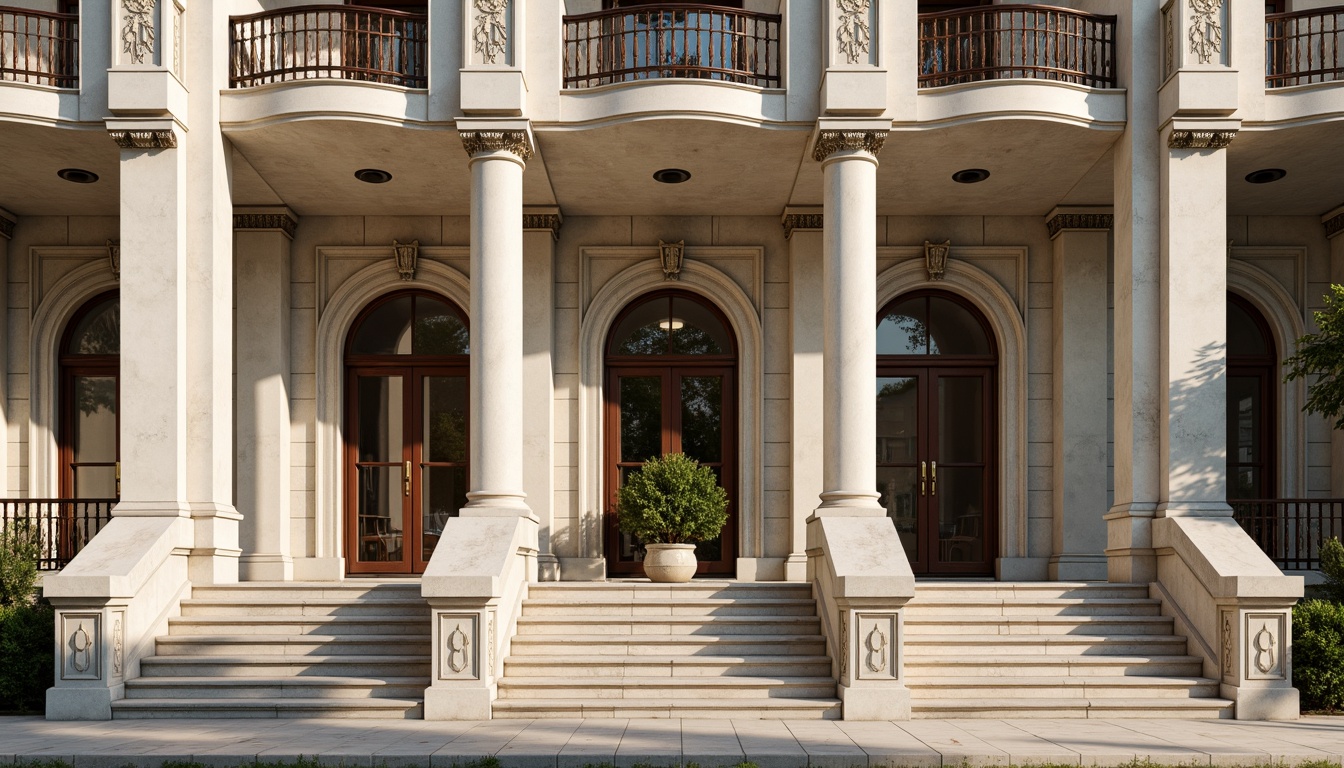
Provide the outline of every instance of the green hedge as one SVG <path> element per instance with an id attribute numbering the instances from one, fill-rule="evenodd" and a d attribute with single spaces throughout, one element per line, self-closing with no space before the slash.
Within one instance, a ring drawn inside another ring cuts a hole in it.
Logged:
<path id="1" fill-rule="evenodd" d="M 53 609 L 45 603 L 0 606 L 0 713 L 39 713 L 43 711 L 46 690 L 54 684 L 54 654 L 55 638 Z"/>
<path id="2" fill-rule="evenodd" d="M 1302 710 L 1344 710 L 1344 604 L 1323 600 L 1304 600 L 1293 610 L 1293 685 L 1300 690 Z"/>

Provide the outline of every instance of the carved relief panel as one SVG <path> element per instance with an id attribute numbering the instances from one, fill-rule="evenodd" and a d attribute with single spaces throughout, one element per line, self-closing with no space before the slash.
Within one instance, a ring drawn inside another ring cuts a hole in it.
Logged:
<path id="1" fill-rule="evenodd" d="M 1284 652 L 1286 621 L 1286 615 L 1282 613 L 1257 613 L 1249 612 L 1244 614 L 1243 643 L 1245 650 L 1244 666 L 1246 680 L 1285 680 Z"/>
<path id="2" fill-rule="evenodd" d="M 439 680 L 471 680 L 480 679 L 479 659 L 480 655 L 480 635 L 478 631 L 478 615 L 473 613 L 438 613 L 438 646 L 435 653 L 439 660 L 437 674 Z"/>
<path id="3" fill-rule="evenodd" d="M 70 613 L 60 613 L 60 632 L 59 636 L 61 660 L 61 680 L 101 680 L 102 615 L 98 613 Z"/>
<path id="4" fill-rule="evenodd" d="M 858 680 L 900 680 L 898 648 L 899 618 L 897 614 L 861 614 L 856 617 L 853 641 L 856 645 L 856 671 Z"/>
<path id="5" fill-rule="evenodd" d="M 476 65 L 512 66 L 513 62 L 511 39 L 512 34 L 513 4 L 510 0 L 469 0 L 469 16 L 472 20 L 470 32 L 470 63 Z"/>

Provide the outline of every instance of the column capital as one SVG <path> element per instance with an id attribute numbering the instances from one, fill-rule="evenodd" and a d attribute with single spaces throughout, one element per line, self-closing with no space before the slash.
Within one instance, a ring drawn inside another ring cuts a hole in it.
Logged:
<path id="1" fill-rule="evenodd" d="M 824 216 L 821 208 L 800 208 L 788 207 L 781 218 L 781 223 L 784 229 L 786 239 L 790 239 L 795 230 L 823 230 Z"/>
<path id="2" fill-rule="evenodd" d="M 460 134 L 465 151 L 470 156 L 496 151 L 508 151 L 525 162 L 531 158 L 534 149 L 528 130 L 461 130 Z"/>
<path id="3" fill-rule="evenodd" d="M 1327 239 L 1331 239 L 1340 234 L 1344 234 L 1344 204 L 1322 215 L 1321 219 Z"/>
<path id="4" fill-rule="evenodd" d="M 1110 207 L 1057 206 L 1044 219 L 1051 240 L 1055 239 L 1062 231 L 1106 231 L 1112 229 L 1114 216 Z"/>
<path id="5" fill-rule="evenodd" d="M 821 129 L 818 134 L 813 150 L 813 159 L 820 162 L 836 152 L 848 150 L 865 151 L 875 156 L 882 150 L 888 130 L 859 129 L 849 130 Z"/>
<path id="6" fill-rule="evenodd" d="M 6 209 L 0 208 L 0 238 L 7 240 L 12 239 L 17 217 Z"/>
<path id="7" fill-rule="evenodd" d="M 109 134 L 120 149 L 169 149 L 178 147 L 178 133 L 180 126 L 172 118 L 152 118 L 148 119 L 108 119 L 105 124 Z"/>
<path id="8" fill-rule="evenodd" d="M 1167 145 L 1169 149 L 1220 149 L 1228 147 L 1237 134 L 1236 129 L 1206 130 L 1173 129 L 1168 136 Z"/>
<path id="9" fill-rule="evenodd" d="M 554 207 L 524 207 L 522 219 L 522 229 L 527 230 L 549 230 L 553 238 L 558 240 L 559 231 L 563 223 L 563 216 L 560 210 Z"/>
<path id="10" fill-rule="evenodd" d="M 279 231 L 292 240 L 296 232 L 298 221 L 294 213 L 287 206 L 268 206 L 266 207 L 240 207 L 234 209 L 233 224 L 234 231 Z"/>

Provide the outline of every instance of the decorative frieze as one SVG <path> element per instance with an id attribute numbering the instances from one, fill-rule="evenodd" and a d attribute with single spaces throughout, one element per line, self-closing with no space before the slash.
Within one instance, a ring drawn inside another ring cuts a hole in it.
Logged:
<path id="1" fill-rule="evenodd" d="M 1221 19 L 1223 4 L 1222 0 L 1188 0 L 1191 11 L 1190 26 L 1187 31 L 1191 52 L 1197 56 L 1201 64 L 1209 64 L 1215 53 L 1221 53 L 1222 49 L 1223 28 Z"/>
<path id="2" fill-rule="evenodd" d="M 1164 46 L 1163 63 L 1163 79 L 1170 77 L 1176 70 L 1175 28 L 1176 24 L 1175 15 L 1177 11 L 1177 2 L 1173 0 L 1162 9 L 1162 22 Z"/>
<path id="3" fill-rule="evenodd" d="M 1344 232 L 1344 211 L 1323 222 L 1326 237 L 1331 238 Z M 4 234 L 3 229 L 3 220 L 0 220 L 0 234 Z M 10 222 L 11 231 L 13 226 Z"/>
<path id="4" fill-rule="evenodd" d="M 129 55 L 134 64 L 144 64 L 146 57 L 152 56 L 156 39 L 156 33 L 153 15 L 155 8 L 155 0 L 123 0 L 122 4 L 125 11 L 121 33 L 123 52 Z"/>
<path id="5" fill-rule="evenodd" d="M 113 628 L 112 666 L 114 676 L 119 677 L 123 675 L 124 653 L 123 615 L 120 613 L 116 613 Z"/>
<path id="6" fill-rule="evenodd" d="M 1114 214 L 1100 213 L 1059 213 L 1047 220 L 1047 228 L 1049 236 L 1052 240 L 1061 232 L 1067 230 L 1110 230 L 1113 226 Z"/>
<path id="7" fill-rule="evenodd" d="M 665 280 L 679 280 L 679 276 L 683 266 L 685 249 L 685 244 L 684 240 L 671 243 L 659 240 L 659 254 L 661 267 Z"/>
<path id="8" fill-rule="evenodd" d="M 1233 641 L 1233 611 L 1222 611 L 1222 641 L 1221 645 L 1222 657 L 1222 673 L 1225 679 L 1234 680 L 1235 676 Z"/>
<path id="9" fill-rule="evenodd" d="M 295 236 L 297 228 L 297 221 L 290 215 L 283 213 L 235 213 L 233 217 L 233 226 L 235 230 L 279 230 L 291 239 Z"/>
<path id="10" fill-rule="evenodd" d="M 887 135 L 887 131 L 867 130 L 844 131 L 840 130 L 822 130 L 814 147 L 813 156 L 816 161 L 821 162 L 835 152 L 848 150 L 869 152 L 874 155 L 880 153 Z"/>
<path id="11" fill-rule="evenodd" d="M 109 239 L 105 241 L 109 265 L 114 279 L 119 280 L 120 274 L 120 245 Z"/>
<path id="12" fill-rule="evenodd" d="M 837 39 L 839 50 L 845 57 L 849 64 L 856 64 L 869 57 L 871 34 L 869 24 L 870 0 L 837 0 L 838 19 L 837 32 Z"/>
<path id="13" fill-rule="evenodd" d="M 786 239 L 790 239 L 795 229 L 822 229 L 824 222 L 824 215 L 819 213 L 813 214 L 786 214 L 782 220 L 782 225 L 784 229 Z"/>
<path id="14" fill-rule="evenodd" d="M 1168 139 L 1168 149 L 1219 149 L 1228 147 L 1237 134 L 1236 130 L 1214 130 L 1206 131 L 1184 130 L 1173 130 Z"/>
<path id="15" fill-rule="evenodd" d="M 535 214 L 523 213 L 523 229 L 547 229 L 551 231 L 553 238 L 558 240 L 559 233 L 563 220 L 559 214 Z"/>
<path id="16" fill-rule="evenodd" d="M 417 266 L 419 244 L 418 239 L 406 244 L 393 240 L 393 254 L 396 267 L 401 280 L 405 281 L 414 280 Z"/>
<path id="17" fill-rule="evenodd" d="M 476 19 L 473 33 L 475 50 L 485 64 L 495 64 L 497 59 L 504 53 L 508 45 L 508 24 L 507 20 L 508 0 L 474 0 Z"/>
<path id="18" fill-rule="evenodd" d="M 152 129 L 150 130 L 116 130 L 110 131 L 110 135 L 119 147 L 123 149 L 156 149 L 175 148 L 177 145 L 176 134 L 170 129 Z"/>
<path id="19" fill-rule="evenodd" d="M 842 681 L 847 679 L 849 668 L 849 660 L 850 652 L 848 639 L 849 633 L 849 618 L 847 610 L 841 609 L 839 613 L 838 625 L 839 629 L 839 639 L 838 648 L 840 649 L 839 670 L 840 677 Z"/>
<path id="20" fill-rule="evenodd" d="M 927 240 L 924 243 L 925 266 L 929 281 L 940 280 L 944 277 L 947 259 L 950 253 L 950 239 L 940 243 L 933 243 Z"/>
<path id="21" fill-rule="evenodd" d="M 460 134 L 462 139 L 464 148 L 468 155 L 474 156 L 482 153 L 496 151 L 508 151 L 525 161 L 531 158 L 533 150 L 526 132 L 521 130 L 506 130 L 504 131 L 465 131 Z"/>
<path id="22" fill-rule="evenodd" d="M 15 230 L 16 222 L 3 216 L 0 216 L 0 237 L 7 239 L 12 239 Z"/>

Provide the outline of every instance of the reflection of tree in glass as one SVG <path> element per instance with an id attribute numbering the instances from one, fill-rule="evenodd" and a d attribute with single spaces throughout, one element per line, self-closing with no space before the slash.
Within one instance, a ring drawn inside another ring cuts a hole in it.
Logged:
<path id="1" fill-rule="evenodd" d="M 620 433 L 621 444 L 620 457 L 622 461 L 642 461 L 661 455 L 662 449 L 661 433 L 662 399 L 661 379 L 657 377 L 625 377 L 620 380 Z"/>
<path id="2" fill-rule="evenodd" d="M 720 354 L 724 352 L 717 340 L 710 334 L 701 328 L 686 323 L 682 328 L 672 331 L 672 354 L 698 355 L 703 354 Z"/>
<path id="3" fill-rule="evenodd" d="M 439 354 L 448 355 L 469 354 L 469 330 L 455 315 L 435 315 L 417 318 L 414 331 L 414 354 Z"/>
<path id="4" fill-rule="evenodd" d="M 682 440 L 682 453 L 701 462 L 714 463 L 722 460 L 722 378 L 717 376 L 689 376 L 681 378 Z"/>
<path id="5" fill-rule="evenodd" d="M 88 416 L 101 411 L 115 414 L 117 409 L 117 394 L 116 379 L 112 377 L 101 377 L 79 377 L 76 389 L 76 406 L 82 414 Z"/>
<path id="6" fill-rule="evenodd" d="M 880 400 L 886 398 L 894 397 L 912 390 L 916 385 L 917 379 L 913 377 L 904 377 L 896 379 L 890 379 L 881 385 L 877 393 L 877 398 Z"/>
<path id="7" fill-rule="evenodd" d="M 930 337 L 927 325 L 917 318 L 904 314 L 893 312 L 883 319 L 882 325 L 887 325 L 898 329 L 899 337 L 894 345 L 898 350 L 902 345 L 908 354 L 924 354 L 927 346 L 927 354 L 939 354 L 937 342 Z"/>
<path id="8" fill-rule="evenodd" d="M 97 310 L 82 321 L 70 346 L 70 352 L 81 355 L 119 354 L 119 303 L 115 301 Z"/>
<path id="9" fill-rule="evenodd" d="M 656 355 L 665 354 L 667 350 L 667 332 L 656 323 L 651 323 L 637 329 L 620 342 L 615 353 L 626 355 Z"/>
<path id="10" fill-rule="evenodd" d="M 467 433 L 466 414 L 458 410 L 433 412 L 430 425 L 430 456 L 427 460 L 437 462 L 462 461 L 467 453 Z"/>

